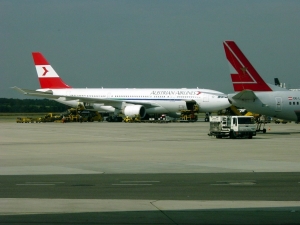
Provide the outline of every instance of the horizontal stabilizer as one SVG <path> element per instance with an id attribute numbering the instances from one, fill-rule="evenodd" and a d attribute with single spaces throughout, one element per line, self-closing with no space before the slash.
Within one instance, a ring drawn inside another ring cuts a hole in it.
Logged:
<path id="1" fill-rule="evenodd" d="M 44 96 L 48 98 L 53 98 L 57 99 L 58 98 L 57 96 L 53 96 L 53 92 L 51 90 L 43 91 L 44 92 L 32 90 L 27 89 L 23 89 L 15 86 L 16 87 L 12 87 L 12 89 L 14 89 L 21 93 L 25 95 L 40 96 Z M 51 97 L 52 96 L 54 97 Z"/>
<path id="2" fill-rule="evenodd" d="M 241 100 L 253 100 L 257 99 L 257 97 L 253 91 L 251 90 L 244 90 L 240 92 L 233 96 L 232 99 Z"/>

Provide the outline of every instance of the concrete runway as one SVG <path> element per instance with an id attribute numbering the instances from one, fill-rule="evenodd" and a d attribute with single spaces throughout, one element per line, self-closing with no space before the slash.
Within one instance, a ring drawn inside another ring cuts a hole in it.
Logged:
<path id="1" fill-rule="evenodd" d="M 232 224 L 300 224 L 300 159 L 299 148 L 300 124 L 267 124 L 267 134 L 260 133 L 252 139 L 216 139 L 207 135 L 209 124 L 204 122 L 188 123 L 150 124 L 100 123 L 65 123 L 26 124 L 6 123 L 0 122 L 0 224 L 75 224 Z"/>

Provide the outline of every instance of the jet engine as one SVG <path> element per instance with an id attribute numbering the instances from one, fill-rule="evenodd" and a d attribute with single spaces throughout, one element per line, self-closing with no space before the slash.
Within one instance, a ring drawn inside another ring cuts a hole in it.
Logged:
<path id="1" fill-rule="evenodd" d="M 122 111 L 125 116 L 134 117 L 138 115 L 142 118 L 146 115 L 146 110 L 144 106 L 140 105 L 129 105 L 125 107 Z"/>

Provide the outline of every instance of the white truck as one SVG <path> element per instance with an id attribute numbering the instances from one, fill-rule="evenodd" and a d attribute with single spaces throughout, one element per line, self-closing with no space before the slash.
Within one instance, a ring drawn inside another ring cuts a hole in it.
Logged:
<path id="1" fill-rule="evenodd" d="M 216 138 L 229 137 L 233 139 L 237 138 L 238 137 L 246 137 L 250 139 L 254 136 L 256 136 L 256 126 L 255 121 L 253 116 L 210 116 L 210 129 L 208 135 L 211 136 L 215 136 Z"/>

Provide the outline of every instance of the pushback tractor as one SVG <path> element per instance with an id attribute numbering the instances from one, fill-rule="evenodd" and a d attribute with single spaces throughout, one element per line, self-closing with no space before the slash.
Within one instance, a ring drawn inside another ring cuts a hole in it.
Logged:
<path id="1" fill-rule="evenodd" d="M 217 138 L 229 137 L 233 139 L 238 138 L 236 137 L 247 138 L 252 139 L 253 136 L 256 136 L 256 127 L 255 120 L 253 116 L 210 116 L 210 129 L 208 135 L 210 136 L 214 136 Z"/>

